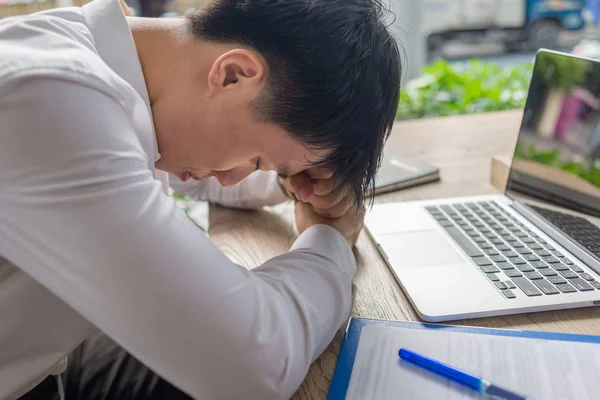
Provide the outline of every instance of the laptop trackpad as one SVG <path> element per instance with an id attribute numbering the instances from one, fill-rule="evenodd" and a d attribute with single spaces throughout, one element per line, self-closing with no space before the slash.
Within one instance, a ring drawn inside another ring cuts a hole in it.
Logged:
<path id="1" fill-rule="evenodd" d="M 447 239 L 439 232 L 435 230 L 427 230 L 423 231 L 418 231 L 397 233 L 381 235 L 378 239 L 390 261 L 397 262 L 399 267 L 426 267 L 447 265 L 464 263 L 464 261 L 449 243 Z"/>

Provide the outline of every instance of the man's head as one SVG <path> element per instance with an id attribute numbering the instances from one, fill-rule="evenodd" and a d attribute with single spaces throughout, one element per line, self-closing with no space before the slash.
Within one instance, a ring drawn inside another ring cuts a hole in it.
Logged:
<path id="1" fill-rule="evenodd" d="M 396 113 L 401 72 L 399 51 L 384 22 L 385 12 L 379 0 L 211 0 L 205 7 L 186 19 L 186 31 L 193 37 L 186 60 L 170 73 L 169 86 L 149 86 L 160 151 L 163 157 L 156 165 L 183 178 L 215 176 L 225 185 L 236 183 L 258 168 L 277 171 L 284 175 L 296 174 L 317 165 L 333 169 L 340 182 L 351 185 L 359 204 L 373 184 L 382 148 Z M 184 45 L 189 39 L 183 33 L 179 41 Z"/>

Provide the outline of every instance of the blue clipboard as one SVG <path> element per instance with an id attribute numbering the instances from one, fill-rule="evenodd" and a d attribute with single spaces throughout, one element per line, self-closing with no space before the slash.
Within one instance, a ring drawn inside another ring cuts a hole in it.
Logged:
<path id="1" fill-rule="evenodd" d="M 579 342 L 600 344 L 600 336 L 542 332 L 536 331 L 508 330 L 458 326 L 429 324 L 410 322 L 378 320 L 369 319 L 351 318 L 348 324 L 327 399 L 330 400 L 345 400 L 360 338 L 363 327 L 373 324 L 413 329 L 430 330 L 442 330 L 450 332 L 455 332 L 526 338 L 561 341 Z"/>

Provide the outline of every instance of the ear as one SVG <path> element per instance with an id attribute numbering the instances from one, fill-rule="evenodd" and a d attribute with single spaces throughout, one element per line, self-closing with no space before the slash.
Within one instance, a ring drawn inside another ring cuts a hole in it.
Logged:
<path id="1" fill-rule="evenodd" d="M 209 91 L 214 93 L 229 89 L 239 89 L 248 90 L 252 92 L 261 90 L 266 78 L 266 62 L 255 52 L 243 49 L 235 49 L 222 54 L 214 63 L 209 73 L 208 80 Z"/>

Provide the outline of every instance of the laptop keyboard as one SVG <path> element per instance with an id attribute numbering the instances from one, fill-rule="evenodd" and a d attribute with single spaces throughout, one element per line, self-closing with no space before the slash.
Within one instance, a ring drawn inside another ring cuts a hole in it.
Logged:
<path id="1" fill-rule="evenodd" d="M 589 221 L 583 218 L 555 211 L 534 206 L 530 207 L 537 212 L 587 249 L 593 254 L 600 258 L 600 228 L 597 227 Z"/>
<path id="2" fill-rule="evenodd" d="M 517 298 L 514 291 L 519 290 L 529 297 L 600 290 L 600 282 L 584 271 L 565 255 L 492 201 L 482 201 L 425 207 L 428 211 L 481 270 L 495 287 L 508 299 Z"/>

